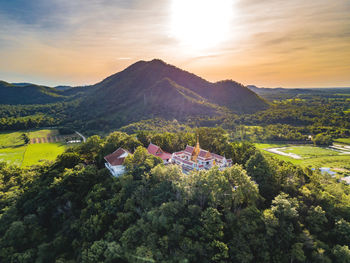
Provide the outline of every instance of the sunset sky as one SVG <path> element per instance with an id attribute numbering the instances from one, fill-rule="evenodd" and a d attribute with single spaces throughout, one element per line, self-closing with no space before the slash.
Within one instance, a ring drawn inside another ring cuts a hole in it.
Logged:
<path id="1" fill-rule="evenodd" d="M 78 0 L 0 0 L 0 79 L 10 82 L 31 82 L 48 85 L 78 85 L 93 84 L 139 60 L 149 60 L 157 58 L 198 75 L 210 81 L 233 79 L 246 85 L 251 84 L 267 87 L 333 87 L 350 86 L 350 0 L 292 0 L 288 1 L 272 0 Z"/>

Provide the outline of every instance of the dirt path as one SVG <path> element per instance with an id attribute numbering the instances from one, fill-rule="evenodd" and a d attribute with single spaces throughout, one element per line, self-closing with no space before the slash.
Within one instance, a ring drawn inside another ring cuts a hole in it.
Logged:
<path id="1" fill-rule="evenodd" d="M 334 144 L 328 148 L 331 148 L 329 149 L 336 150 L 342 154 L 350 154 L 350 146 L 341 145 L 335 144 Z"/>
<path id="2" fill-rule="evenodd" d="M 276 154 L 284 156 L 290 157 L 294 159 L 302 159 L 302 157 L 296 154 L 292 153 L 286 153 L 282 151 L 280 151 L 286 149 L 286 147 L 281 147 L 283 148 L 273 148 L 263 149 L 266 151 Z"/>

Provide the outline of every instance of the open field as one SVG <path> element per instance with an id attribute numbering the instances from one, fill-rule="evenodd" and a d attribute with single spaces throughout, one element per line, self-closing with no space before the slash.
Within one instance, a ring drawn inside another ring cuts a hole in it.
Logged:
<path id="1" fill-rule="evenodd" d="M 25 152 L 22 164 L 22 167 L 30 166 L 33 165 L 38 164 L 44 161 L 44 160 L 53 161 L 58 155 L 62 154 L 67 146 L 65 144 L 59 143 L 44 143 L 40 144 L 29 144 Z"/>
<path id="2" fill-rule="evenodd" d="M 0 150 L 1 148 L 12 147 L 22 145 L 25 143 L 21 137 L 21 135 L 24 133 L 20 131 L 15 131 L 17 132 L 0 132 Z"/>
<path id="3" fill-rule="evenodd" d="M 335 171 L 350 171 L 350 154 L 344 154 L 338 151 L 325 147 L 319 147 L 307 145 L 300 145 L 296 146 L 283 144 L 266 144 L 258 143 L 254 145 L 259 149 L 264 150 L 263 152 L 267 155 L 273 156 L 281 160 L 290 162 L 294 164 L 303 166 L 304 167 L 310 167 L 314 168 L 321 167 L 328 167 Z M 273 149 L 274 147 L 287 154 L 290 153 L 297 155 L 301 157 L 301 159 L 297 159 L 287 156 L 277 154 L 267 151 L 267 149 Z"/>
<path id="4" fill-rule="evenodd" d="M 350 146 L 350 138 L 340 138 L 333 140 L 338 143 L 349 144 Z"/>
<path id="5" fill-rule="evenodd" d="M 4 161 L 10 164 L 17 165 L 23 167 L 42 163 L 46 160 L 52 161 L 68 147 L 64 142 L 65 139 L 77 135 L 59 136 L 58 130 L 52 129 L 43 129 L 39 130 L 32 130 L 11 132 L 0 132 L 0 162 Z M 33 143 L 26 145 L 21 137 L 22 133 L 26 133 Z"/>
<path id="6" fill-rule="evenodd" d="M 9 163 L 10 164 L 21 166 L 23 160 L 24 154 L 26 150 L 27 146 L 21 146 L 17 147 L 1 148 L 0 149 L 0 162 L 2 162 L 4 161 Z"/>

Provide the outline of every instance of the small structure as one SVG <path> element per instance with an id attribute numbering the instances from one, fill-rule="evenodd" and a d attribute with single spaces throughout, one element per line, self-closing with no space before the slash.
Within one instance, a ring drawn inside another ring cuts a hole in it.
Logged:
<path id="1" fill-rule="evenodd" d="M 164 164 L 168 164 L 171 163 L 172 154 L 169 153 L 164 151 L 158 146 L 151 143 L 150 143 L 147 149 L 148 153 L 153 155 L 162 159 Z"/>
<path id="2" fill-rule="evenodd" d="M 198 140 L 195 147 L 190 146 L 186 146 L 185 150 L 173 153 L 172 158 L 172 162 L 181 166 L 185 170 L 198 170 L 209 169 L 214 166 L 218 166 L 220 170 L 221 169 L 232 166 L 232 160 L 224 157 L 217 154 L 211 153 L 208 151 L 201 149 Z"/>
<path id="3" fill-rule="evenodd" d="M 110 154 L 104 157 L 104 158 L 106 161 L 105 165 L 108 170 L 110 171 L 113 176 L 117 177 L 121 175 L 125 172 L 125 168 L 123 164 L 125 159 L 125 158 L 131 153 L 126 150 L 122 148 L 118 148 L 117 150 Z"/>

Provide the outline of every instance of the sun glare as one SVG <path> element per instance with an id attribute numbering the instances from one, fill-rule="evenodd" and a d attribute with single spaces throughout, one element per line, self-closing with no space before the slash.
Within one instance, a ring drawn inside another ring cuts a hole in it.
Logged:
<path id="1" fill-rule="evenodd" d="M 230 24 L 233 14 L 233 0 L 172 0 L 171 12 L 172 16 L 171 26 L 172 30 L 172 36 L 178 39 L 180 43 L 196 50 L 201 50 L 213 47 L 226 40 L 229 33 Z"/>

